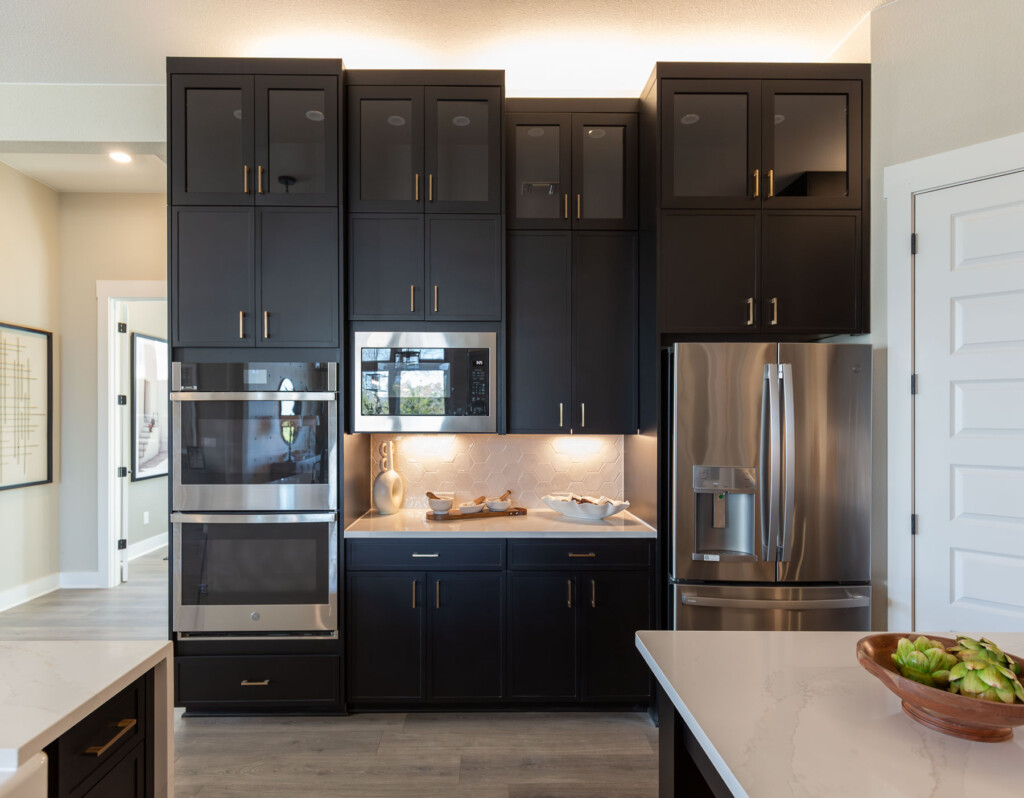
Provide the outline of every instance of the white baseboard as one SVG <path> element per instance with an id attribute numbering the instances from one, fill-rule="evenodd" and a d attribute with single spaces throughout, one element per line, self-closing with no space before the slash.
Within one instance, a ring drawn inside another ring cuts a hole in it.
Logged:
<path id="1" fill-rule="evenodd" d="M 62 572 L 60 575 L 60 587 L 64 589 L 104 588 L 108 586 L 101 582 L 101 578 L 99 572 Z"/>
<path id="2" fill-rule="evenodd" d="M 0 591 L 0 611 L 6 610 L 58 589 L 60 585 L 60 574 L 54 573 L 20 585 Z"/>
<path id="3" fill-rule="evenodd" d="M 164 547 L 168 546 L 168 533 L 164 532 L 131 544 L 127 548 L 127 559 L 130 561 Z"/>

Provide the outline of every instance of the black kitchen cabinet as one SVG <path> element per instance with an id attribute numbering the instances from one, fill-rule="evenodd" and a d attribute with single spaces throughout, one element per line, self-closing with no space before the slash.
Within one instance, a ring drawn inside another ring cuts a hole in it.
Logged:
<path id="1" fill-rule="evenodd" d="M 516 112 L 507 115 L 509 150 L 508 177 L 508 225 L 510 229 L 635 229 L 637 225 L 637 116 L 631 113 L 581 112 L 572 113 Z"/>
<path id="2" fill-rule="evenodd" d="M 171 74 L 170 79 L 170 189 L 172 205 L 254 205 L 329 206 L 338 205 L 338 77 L 334 75 L 301 75 Z"/>
<path id="3" fill-rule="evenodd" d="M 371 214 L 349 214 L 348 244 L 349 248 L 349 317 L 354 320 L 373 319 L 423 319 L 425 303 L 424 286 L 424 218 L 422 214 Z"/>
<path id="4" fill-rule="evenodd" d="M 650 672 L 635 645 L 635 631 L 651 626 L 652 606 L 648 573 L 643 571 L 602 571 L 580 574 L 581 660 L 585 666 L 581 671 L 580 693 L 583 701 L 646 701 L 650 693 Z"/>
<path id="5" fill-rule="evenodd" d="M 475 214 L 443 215 L 429 214 L 426 218 L 426 287 L 428 291 L 425 317 L 430 320 L 501 320 L 502 274 L 502 225 L 500 216 Z"/>
<path id="6" fill-rule="evenodd" d="M 509 432 L 534 433 L 574 431 L 596 434 L 626 434 L 636 430 L 636 292 L 637 238 L 632 232 L 586 232 L 516 231 L 509 234 Z"/>
<path id="7" fill-rule="evenodd" d="M 354 212 L 501 213 L 501 113 L 502 91 L 500 86 L 432 86 L 354 85 L 348 90 L 349 128 L 349 209 Z"/>
<path id="8" fill-rule="evenodd" d="M 578 588 L 574 575 L 559 573 L 510 572 L 508 580 L 509 606 L 508 630 L 509 640 L 509 697 L 513 700 L 574 700 L 578 698 L 578 648 L 576 610 Z"/>
<path id="9" fill-rule="evenodd" d="M 81 793 L 82 798 L 143 798 L 147 795 L 146 760 L 144 745 L 138 745 L 92 787 L 87 792 Z"/>
<path id="10" fill-rule="evenodd" d="M 337 347 L 339 336 L 339 236 L 336 209 L 242 208 L 183 207 L 172 209 L 172 289 L 174 321 L 173 341 L 176 346 Z"/>

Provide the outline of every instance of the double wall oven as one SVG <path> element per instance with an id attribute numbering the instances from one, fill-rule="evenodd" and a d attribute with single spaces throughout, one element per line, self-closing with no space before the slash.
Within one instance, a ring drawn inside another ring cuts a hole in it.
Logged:
<path id="1" fill-rule="evenodd" d="M 172 464 L 173 628 L 179 637 L 219 635 L 337 635 L 338 501 L 338 404 L 336 363 L 173 363 L 172 368 L 173 460 Z"/>

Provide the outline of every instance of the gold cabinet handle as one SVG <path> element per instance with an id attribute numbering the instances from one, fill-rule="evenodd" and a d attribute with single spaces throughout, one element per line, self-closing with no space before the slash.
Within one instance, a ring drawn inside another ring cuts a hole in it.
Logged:
<path id="1" fill-rule="evenodd" d="M 270 679 L 266 679 L 261 681 L 256 681 L 244 680 L 241 682 L 241 686 L 248 687 L 264 687 L 270 685 Z"/>
<path id="2" fill-rule="evenodd" d="M 429 173 L 428 178 L 428 201 L 433 202 L 433 175 Z"/>
<path id="3" fill-rule="evenodd" d="M 596 580 L 591 579 L 591 603 L 590 601 L 591 608 L 596 608 Z"/>
<path id="4" fill-rule="evenodd" d="M 769 188 L 768 197 L 770 198 L 774 197 L 774 178 L 773 169 L 769 169 L 768 174 Z"/>
<path id="5" fill-rule="evenodd" d="M 412 609 L 416 609 L 417 584 L 417 580 L 413 580 L 412 585 Z"/>
<path id="6" fill-rule="evenodd" d="M 565 192 L 564 197 L 564 217 L 567 221 L 569 218 L 569 194 Z"/>
<path id="7" fill-rule="evenodd" d="M 572 608 L 572 581 L 570 578 L 567 582 L 567 604 L 568 608 Z"/>
<path id="8" fill-rule="evenodd" d="M 249 183 L 249 175 L 252 169 L 247 165 L 243 165 L 243 190 L 246 195 L 250 194 Z"/>
<path id="9" fill-rule="evenodd" d="M 415 173 L 414 178 L 414 198 L 417 203 L 420 199 L 420 177 L 419 173 Z"/>
<path id="10" fill-rule="evenodd" d="M 269 339 L 269 311 L 264 310 L 263 315 L 263 336 L 265 340 Z"/>
<path id="11" fill-rule="evenodd" d="M 108 750 L 119 740 L 125 736 L 137 723 L 137 719 L 133 718 L 120 720 L 115 726 L 119 730 L 108 742 L 101 746 L 93 746 L 85 749 L 84 754 L 99 757 L 103 755 Z"/>
<path id="12" fill-rule="evenodd" d="M 585 403 L 581 403 L 581 428 L 585 428 Z"/>
<path id="13" fill-rule="evenodd" d="M 596 558 L 596 553 L 592 552 L 586 553 L 574 553 L 570 552 L 568 555 L 569 558 Z"/>
<path id="14" fill-rule="evenodd" d="M 436 609 L 440 609 L 440 580 L 437 580 L 435 588 L 436 590 Z"/>
<path id="15" fill-rule="evenodd" d="M 772 312 L 772 317 L 770 323 L 773 326 L 778 324 L 778 298 L 774 296 L 771 300 Z"/>
<path id="16" fill-rule="evenodd" d="M 436 314 L 438 311 L 438 286 L 434 284 L 433 299 L 433 310 Z"/>
<path id="17" fill-rule="evenodd" d="M 261 195 L 265 193 L 263 189 L 263 169 L 262 165 L 259 165 L 257 171 L 257 193 Z"/>
<path id="18" fill-rule="evenodd" d="M 751 327 L 754 323 L 754 297 L 747 298 L 747 309 L 748 311 L 746 325 Z"/>
<path id="19" fill-rule="evenodd" d="M 754 184 L 754 188 L 753 197 L 758 198 L 760 194 L 760 174 L 759 169 L 755 169 L 753 173 Z"/>
<path id="20" fill-rule="evenodd" d="M 239 339 L 244 339 L 245 337 L 244 323 L 245 313 L 244 311 L 239 311 Z"/>
<path id="21" fill-rule="evenodd" d="M 410 312 L 415 312 L 415 286 L 410 284 Z"/>
<path id="22" fill-rule="evenodd" d="M 559 402 L 559 427 L 562 428 L 564 427 L 564 403 Z"/>
<path id="23" fill-rule="evenodd" d="M 577 220 L 581 219 L 581 194 L 577 194 L 577 209 L 576 216 Z"/>

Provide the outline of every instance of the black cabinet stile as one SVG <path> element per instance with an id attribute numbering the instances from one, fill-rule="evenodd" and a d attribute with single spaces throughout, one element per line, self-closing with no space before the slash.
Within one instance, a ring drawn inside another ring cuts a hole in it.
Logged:
<path id="1" fill-rule="evenodd" d="M 510 572 L 508 581 L 509 603 L 508 627 L 509 643 L 509 697 L 514 700 L 574 700 L 579 696 L 578 679 L 576 606 L 578 592 L 576 575 L 569 573 Z"/>
<path id="2" fill-rule="evenodd" d="M 420 214 L 350 214 L 349 219 L 349 317 L 354 320 L 373 319 L 414 320 L 423 319 L 426 305 L 424 290 L 424 216 Z"/>
<path id="3" fill-rule="evenodd" d="M 587 666 L 582 673 L 581 696 L 583 701 L 626 700 L 643 701 L 649 698 L 650 672 L 635 645 L 635 632 L 651 626 L 652 610 L 649 573 L 642 571 L 622 571 L 618 572 L 591 572 L 580 575 L 579 601 L 581 616 L 581 640 L 582 660 Z"/>
<path id="4" fill-rule="evenodd" d="M 475 320 L 498 321 L 501 317 L 502 277 L 502 230 L 501 217 L 497 215 L 467 214 L 427 214 L 426 219 L 426 301 L 426 318 L 432 320 Z"/>

